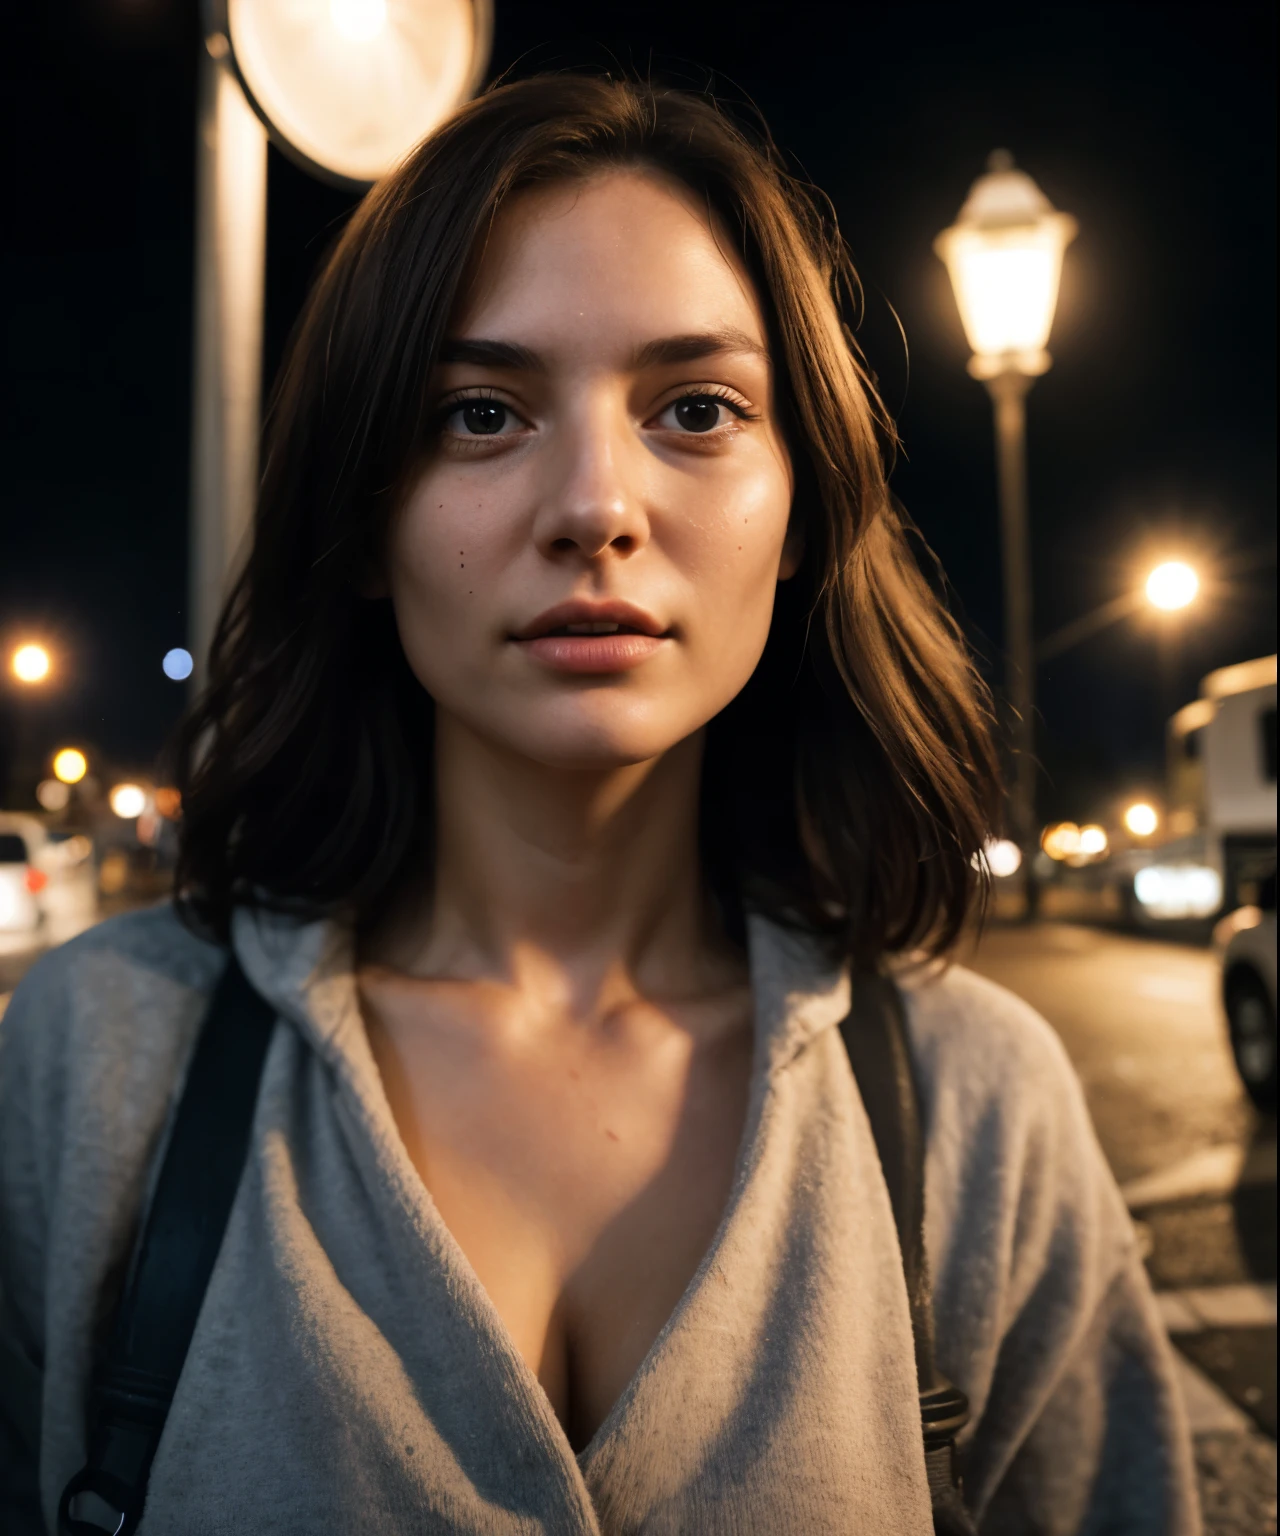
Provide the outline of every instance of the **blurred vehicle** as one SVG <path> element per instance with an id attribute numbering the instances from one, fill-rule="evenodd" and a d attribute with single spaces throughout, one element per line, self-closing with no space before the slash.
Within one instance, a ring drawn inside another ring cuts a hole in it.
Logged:
<path id="1" fill-rule="evenodd" d="M 48 828 L 39 817 L 17 813 L 0 813 L 0 930 L 10 934 L 39 934 L 41 942 L 61 943 L 98 919 L 97 883 L 91 839 L 82 833 Z"/>
<path id="2" fill-rule="evenodd" d="M 1200 697 L 1177 712 L 1167 724 L 1167 811 L 1163 838 L 1151 846 L 1126 849 L 1108 860 L 1103 876 L 1125 916 L 1146 928 L 1208 921 L 1255 902 L 1260 879 L 1275 867 L 1277 822 L 1277 657 L 1272 655 L 1220 669 L 1201 679 Z"/>
<path id="3" fill-rule="evenodd" d="M 7 933 L 27 933 L 39 928 L 43 915 L 37 896 L 46 879 L 34 861 L 34 847 L 15 817 L 0 816 L 0 931 Z"/>
<path id="4" fill-rule="evenodd" d="M 1245 1089 L 1259 1109 L 1274 1113 L 1277 1101 L 1276 946 L 1276 877 L 1274 868 L 1261 882 L 1257 902 L 1233 911 L 1218 924 L 1214 934 L 1222 960 L 1222 996 L 1233 1054 Z"/>

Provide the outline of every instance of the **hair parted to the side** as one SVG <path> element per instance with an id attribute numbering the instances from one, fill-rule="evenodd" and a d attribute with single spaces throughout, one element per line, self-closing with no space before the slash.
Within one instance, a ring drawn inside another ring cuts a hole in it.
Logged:
<path id="1" fill-rule="evenodd" d="M 806 551 L 799 575 L 780 586 L 768 647 L 748 687 L 709 727 L 704 771 L 703 856 L 732 927 L 747 909 L 814 931 L 862 965 L 916 946 L 943 953 L 984 891 L 979 851 L 999 819 L 1001 800 L 989 699 L 955 625 L 921 574 L 887 484 L 884 457 L 894 438 L 841 313 L 857 280 L 826 206 L 787 174 L 770 146 L 702 97 L 644 84 L 562 73 L 499 86 L 462 109 L 365 198 L 340 238 L 301 315 L 270 406 L 252 550 L 223 612 L 212 648 L 208 686 L 180 728 L 176 772 L 183 805 L 177 890 L 187 921 L 223 936 L 236 903 L 365 922 L 377 914 L 408 859 L 431 855 L 433 703 L 407 667 L 388 600 L 362 597 L 360 576 L 379 549 L 392 505 L 429 437 L 427 384 L 473 254 L 506 199 L 524 187 L 623 166 L 652 167 L 690 187 L 736 244 L 767 316 L 780 417 L 791 450 Z"/>

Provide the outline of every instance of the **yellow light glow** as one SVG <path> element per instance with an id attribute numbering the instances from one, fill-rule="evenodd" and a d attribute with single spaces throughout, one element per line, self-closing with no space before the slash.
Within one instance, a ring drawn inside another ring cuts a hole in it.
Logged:
<path id="1" fill-rule="evenodd" d="M 341 37 L 350 42 L 365 42 L 373 40 L 383 31 L 387 20 L 386 0 L 330 0 L 329 9 L 331 21 Z"/>
<path id="2" fill-rule="evenodd" d="M 401 0 L 296 0 L 266 5 L 258 0 L 227 0 L 229 36 L 239 70 L 257 107 L 295 150 L 326 172 L 365 183 L 384 175 L 468 96 L 487 56 L 488 40 L 472 0 Z"/>
<path id="3" fill-rule="evenodd" d="M 38 644 L 29 643 L 19 646 L 14 652 L 11 659 L 11 669 L 15 677 L 24 684 L 36 684 L 45 680 L 51 671 L 51 661 L 48 651 Z"/>
<path id="4" fill-rule="evenodd" d="M 1041 848 L 1052 860 L 1063 861 L 1074 857 L 1080 853 L 1081 828 L 1073 822 L 1062 822 L 1046 827 L 1041 838 Z"/>
<path id="5" fill-rule="evenodd" d="M 1146 837 L 1155 832 L 1159 824 L 1159 817 L 1154 807 L 1144 802 L 1138 802 L 1131 805 L 1125 810 L 1123 820 L 1126 828 L 1133 836 Z"/>
<path id="6" fill-rule="evenodd" d="M 147 799 L 146 791 L 140 786 L 129 782 L 113 786 L 108 797 L 111 810 L 118 817 L 124 820 L 135 819 L 146 809 Z"/>
<path id="7" fill-rule="evenodd" d="M 989 378 L 1006 369 L 1034 376 L 1050 366 L 1046 349 L 1058 297 L 1064 250 L 1077 233 L 1075 219 L 1057 211 L 1031 177 L 1015 167 L 1008 151 L 996 151 L 985 174 L 975 181 L 955 223 L 936 238 L 935 249 L 948 269 L 966 336 L 975 355 L 969 367 L 976 376 Z"/>
<path id="8" fill-rule="evenodd" d="M 86 775 L 88 765 L 85 753 L 73 748 L 62 748 L 54 756 L 52 766 L 56 778 L 66 785 L 79 783 Z"/>
<path id="9" fill-rule="evenodd" d="M 1079 833 L 1079 854 L 1091 857 L 1096 857 L 1106 853 L 1108 845 L 1108 835 L 1103 827 L 1093 824 L 1082 826 Z"/>
<path id="10" fill-rule="evenodd" d="M 1195 598 L 1199 589 L 1199 580 L 1194 570 L 1183 561 L 1169 561 L 1159 565 L 1148 576 L 1145 589 L 1147 598 L 1156 608 L 1166 611 L 1176 611 L 1189 605 Z"/>
<path id="11" fill-rule="evenodd" d="M 957 230 L 945 256 L 952 278 L 966 336 L 976 355 L 1035 354 L 1047 345 L 1057 299 L 1064 245 L 1053 231 L 1033 228 L 1004 231 Z"/>

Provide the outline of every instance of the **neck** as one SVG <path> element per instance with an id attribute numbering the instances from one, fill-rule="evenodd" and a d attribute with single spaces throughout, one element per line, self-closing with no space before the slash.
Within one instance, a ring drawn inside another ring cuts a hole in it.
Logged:
<path id="1" fill-rule="evenodd" d="M 553 970 L 583 1007 L 592 1007 L 619 982 L 651 996 L 689 995 L 724 983 L 729 956 L 709 909 L 698 853 L 698 817 L 703 738 L 701 731 L 651 761 L 609 769 L 556 769 L 500 749 L 442 710 L 437 715 L 435 762 L 436 839 L 431 877 L 407 892 L 372 955 L 417 975 L 499 979 L 523 986 Z"/>

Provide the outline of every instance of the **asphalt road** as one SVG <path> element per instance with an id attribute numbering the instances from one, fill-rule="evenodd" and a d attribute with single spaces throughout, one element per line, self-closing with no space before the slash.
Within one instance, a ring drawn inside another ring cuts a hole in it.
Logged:
<path id="1" fill-rule="evenodd" d="M 1218 1000 L 1216 963 L 1210 950 L 1065 922 L 1026 926 L 991 925 L 964 962 L 1025 997 L 1057 1029 L 1082 1080 L 1101 1145 L 1130 1203 L 1148 1267 L 1184 1371 L 1184 1390 L 1194 1431 L 1207 1536 L 1274 1536 L 1276 1528 L 1276 1125 L 1255 1113 L 1241 1090 L 1225 1039 Z M 34 956 L 13 945 L 0 947 L 0 997 L 14 986 Z"/>
<path id="2" fill-rule="evenodd" d="M 1229 1051 L 1219 1004 L 1217 967 L 1212 950 L 1082 925 L 1042 922 L 1031 927 L 991 925 L 966 963 L 1026 998 L 1057 1030 L 1081 1078 L 1101 1145 L 1127 1197 L 1184 1374 L 1184 1390 L 1195 1434 L 1206 1532 L 1213 1536 L 1259 1536 L 1276 1532 L 1276 1123 L 1256 1113 L 1241 1090 Z"/>

